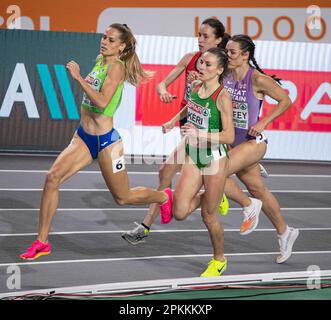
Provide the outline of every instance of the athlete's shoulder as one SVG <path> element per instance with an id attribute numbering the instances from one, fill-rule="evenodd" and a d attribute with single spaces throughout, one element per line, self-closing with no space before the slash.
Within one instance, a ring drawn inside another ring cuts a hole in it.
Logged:
<path id="1" fill-rule="evenodd" d="M 198 51 L 193 51 L 195 52 L 190 52 L 185 54 L 184 56 L 186 56 L 192 58 L 197 55 L 201 53 Z"/>
<path id="2" fill-rule="evenodd" d="M 200 52 L 189 52 L 191 53 L 186 53 L 182 58 L 181 60 L 183 61 L 183 59 L 186 63 L 187 64 Z"/>
<path id="3" fill-rule="evenodd" d="M 193 90 L 201 86 L 202 83 L 201 80 L 194 80 L 191 84 L 191 89 Z"/>
<path id="4" fill-rule="evenodd" d="M 98 54 L 95 60 L 96 62 L 100 60 L 100 58 L 101 60 L 103 56 L 101 55 L 103 54 L 99 54 L 99 56 Z"/>
<path id="5" fill-rule="evenodd" d="M 276 83 L 273 78 L 268 75 L 262 73 L 255 69 L 252 76 L 252 82 L 255 88 L 262 91 L 267 88 L 274 85 Z"/>
<path id="6" fill-rule="evenodd" d="M 223 87 L 220 92 L 218 96 L 218 99 L 224 100 L 228 100 L 232 101 L 231 95 L 229 94 L 228 90 L 224 87 Z"/>
<path id="7" fill-rule="evenodd" d="M 252 73 L 252 78 L 253 82 L 257 85 L 259 84 L 263 84 L 266 79 L 270 78 L 270 77 L 262 73 L 256 69 L 254 69 Z"/>
<path id="8" fill-rule="evenodd" d="M 120 60 L 121 59 L 117 59 L 113 61 L 110 63 L 111 68 L 112 67 L 115 66 L 119 66 L 124 67 L 125 64 L 124 61 Z"/>
<path id="9" fill-rule="evenodd" d="M 118 60 L 113 60 L 109 65 L 109 67 L 107 71 L 107 76 L 113 78 L 120 79 L 122 82 L 125 76 L 125 68 L 122 62 Z"/>
<path id="10" fill-rule="evenodd" d="M 226 88 L 223 87 L 217 96 L 216 105 L 219 111 L 224 111 L 232 109 L 232 99 Z"/>
<path id="11" fill-rule="evenodd" d="M 113 61 L 109 64 L 109 67 L 108 72 L 113 72 L 119 70 L 120 70 L 124 71 L 125 67 L 124 62 L 118 59 L 117 59 Z"/>

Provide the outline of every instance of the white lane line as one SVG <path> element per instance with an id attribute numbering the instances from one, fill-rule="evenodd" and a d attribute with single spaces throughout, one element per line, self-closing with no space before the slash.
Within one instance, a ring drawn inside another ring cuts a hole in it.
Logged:
<path id="1" fill-rule="evenodd" d="M 175 255 L 153 256 L 136 257 L 120 258 L 115 258 L 93 259 L 66 260 L 48 261 L 28 262 L 21 262 L 17 263 L 13 262 L 9 263 L 1 263 L 0 267 L 6 267 L 16 265 L 14 266 L 37 265 L 62 264 L 77 263 L 102 262 L 132 261 L 133 260 L 142 260 L 165 259 L 190 258 L 211 257 L 211 254 L 195 254 L 193 255 Z M 278 255 L 279 252 L 255 252 L 251 253 L 230 253 L 226 254 L 227 257 L 246 256 L 274 255 Z M 309 254 L 331 254 L 331 251 L 300 251 L 296 252 L 292 252 L 292 255 Z"/>
<path id="2" fill-rule="evenodd" d="M 105 188 L 95 188 L 91 189 L 83 188 L 60 188 L 59 191 L 64 192 L 110 192 L 109 189 Z M 319 193 L 317 194 L 324 193 L 331 193 L 331 190 L 268 190 L 272 193 Z M 0 188 L 0 191 L 17 192 L 17 191 L 22 192 L 39 192 L 44 190 L 41 188 Z M 248 190 L 243 189 L 242 191 L 244 192 L 248 192 Z"/>
<path id="3" fill-rule="evenodd" d="M 34 157 L 58 157 L 58 156 L 62 150 L 51 152 L 45 152 L 43 153 L 39 151 L 33 150 L 28 150 L 17 149 L 13 150 L 10 150 L 10 152 L 6 152 L 6 150 L 1 151 L 1 155 L 8 156 L 21 157 L 25 157 L 29 156 Z M 289 159 L 285 160 L 277 159 L 269 159 L 267 158 L 263 160 L 262 164 L 275 163 L 282 165 L 283 164 L 294 163 L 299 165 L 304 164 L 324 165 L 324 164 L 328 165 L 329 163 L 328 161 L 318 160 L 297 160 Z M 131 154 L 126 154 L 124 157 L 129 159 L 131 158 L 139 160 L 142 159 L 163 159 L 164 157 L 168 157 L 168 155 L 152 155 L 137 154 L 139 155 Z M 142 163 L 137 163 L 140 164 Z"/>
<path id="4" fill-rule="evenodd" d="M 310 174 L 269 174 L 269 177 L 289 177 L 311 178 L 331 178 L 331 175 L 324 175 L 314 174 L 316 175 Z"/>
<path id="5" fill-rule="evenodd" d="M 315 174 L 269 174 L 269 177 L 289 177 L 308 178 L 331 178 L 331 175 Z M 1 172 L 6 173 L 46 173 L 49 171 L 47 170 L 27 170 L 29 169 L 24 170 L 2 169 L 0 169 L 0 174 Z M 158 175 L 158 172 L 153 171 L 155 172 L 150 171 L 146 172 L 142 171 L 129 171 L 128 174 L 135 175 Z M 78 174 L 100 174 L 102 173 L 98 170 L 86 170 L 82 171 L 79 171 Z M 179 175 L 179 173 L 176 174 Z"/>
<path id="6" fill-rule="evenodd" d="M 12 150 L 12 152 L 1 152 L 0 156 L 1 155 L 6 156 L 11 156 L 18 157 L 16 156 L 28 157 L 26 156 L 35 157 L 54 157 L 52 158 L 58 157 L 58 156 L 62 150 L 58 152 L 54 153 L 37 153 L 33 150 L 25 150 L 25 152 L 20 152 L 23 150 Z M 128 154 L 124 157 L 129 161 L 133 161 L 132 165 L 133 164 L 136 164 L 141 165 L 141 160 L 163 160 L 168 155 L 134 155 Z M 289 163 L 294 160 L 287 160 L 286 163 Z M 311 162 L 315 164 L 317 163 L 315 162 Z M 302 163 L 304 162 L 299 162 Z"/>
<path id="7" fill-rule="evenodd" d="M 47 170 L 9 170 L 1 169 L 0 172 L 7 173 L 45 173 L 49 171 Z"/>
<path id="8" fill-rule="evenodd" d="M 148 207 L 144 207 L 146 208 L 58 208 L 57 211 L 144 211 L 148 210 Z M 0 211 L 38 211 L 41 209 L 37 208 L 0 208 Z M 232 210 L 236 210 L 234 209 L 229 209 Z M 240 209 L 239 207 L 238 210 Z"/>
<path id="9" fill-rule="evenodd" d="M 72 231 L 54 232 L 50 232 L 49 235 L 65 235 L 86 234 L 121 234 L 128 230 L 111 230 L 113 231 L 105 230 L 98 230 L 96 231 L 93 230 L 89 231 Z M 151 230 L 150 233 L 172 233 L 193 232 L 207 232 L 207 229 L 168 229 L 166 230 Z M 0 237 L 12 237 L 37 236 L 39 233 L 12 233 L 8 234 L 0 234 Z M 297 228 L 301 231 L 330 231 L 331 228 Z M 275 229 L 265 228 L 263 229 L 255 229 L 254 232 L 275 232 Z M 239 232 L 241 229 L 224 229 L 225 232 Z"/>
<path id="10" fill-rule="evenodd" d="M 148 206 L 144 208 L 58 208 L 57 211 L 144 211 L 148 210 Z M 297 207 L 287 208 L 285 207 L 280 209 L 283 211 L 319 211 L 317 210 L 326 211 L 330 211 L 331 207 L 311 207 L 295 208 Z M 0 211 L 15 211 L 19 212 L 30 211 L 38 211 L 41 209 L 37 208 L 0 208 Z M 242 208 L 231 208 L 228 210 L 233 211 L 242 211 Z M 199 207 L 197 210 L 201 210 Z"/>
<path id="11" fill-rule="evenodd" d="M 84 189 L 78 188 L 64 188 L 66 189 L 60 188 L 59 191 L 64 192 L 109 192 L 109 189 L 105 188 L 95 188 L 91 189 L 83 188 Z M 10 191 L 8 192 L 15 191 L 28 192 L 43 191 L 43 189 L 41 188 L 0 188 L 0 191 Z"/>
<path id="12" fill-rule="evenodd" d="M 47 170 L 8 170 L 0 169 L 0 174 L 1 172 L 6 173 L 46 173 L 49 171 Z M 137 175 L 156 175 L 159 173 L 157 172 L 152 172 L 150 171 L 146 172 L 142 172 L 130 171 L 132 172 L 128 172 L 128 174 Z M 85 170 L 87 171 L 80 171 L 76 173 L 81 174 L 100 174 L 101 176 L 101 172 L 99 171 L 91 171 Z"/>

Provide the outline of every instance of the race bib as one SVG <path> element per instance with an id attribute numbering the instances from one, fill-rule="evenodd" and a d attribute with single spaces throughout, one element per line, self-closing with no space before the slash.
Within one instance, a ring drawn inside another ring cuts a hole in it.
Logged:
<path id="1" fill-rule="evenodd" d="M 93 71 L 85 78 L 85 80 L 94 91 L 100 91 L 101 82 L 99 78 L 96 78 L 98 74 L 97 72 Z M 83 99 L 82 103 L 88 105 L 92 105 L 92 103 L 91 101 L 85 92 L 83 94 Z"/>
<path id="2" fill-rule="evenodd" d="M 256 137 L 256 143 L 258 144 L 262 142 L 267 140 L 267 139 L 266 135 L 262 132 L 261 134 Z"/>
<path id="3" fill-rule="evenodd" d="M 125 169 L 125 163 L 124 156 L 121 157 L 117 159 L 113 160 L 112 161 L 112 165 L 113 173 L 116 173 Z"/>
<path id="4" fill-rule="evenodd" d="M 191 123 L 197 127 L 197 128 L 205 130 L 208 130 L 209 124 L 210 111 L 207 103 L 206 107 L 203 107 L 195 104 L 190 101 L 188 101 L 188 106 L 187 121 Z"/>
<path id="5" fill-rule="evenodd" d="M 244 102 L 233 102 L 233 121 L 234 127 L 242 129 L 248 129 L 248 104 Z"/>
<path id="6" fill-rule="evenodd" d="M 226 157 L 226 153 L 223 145 L 222 144 L 217 147 L 212 148 L 211 150 L 213 158 L 213 160 L 218 160 L 224 157 Z"/>

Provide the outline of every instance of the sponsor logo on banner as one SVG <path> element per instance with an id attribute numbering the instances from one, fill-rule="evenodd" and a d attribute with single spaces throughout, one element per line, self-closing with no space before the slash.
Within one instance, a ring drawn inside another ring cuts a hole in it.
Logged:
<path id="1" fill-rule="evenodd" d="M 9 118 L 13 111 L 16 102 L 23 102 L 22 106 L 24 106 L 28 118 L 40 118 L 34 94 L 38 93 L 31 88 L 35 88 L 35 83 L 31 84 L 24 63 L 17 63 L 13 72 L 2 102 L 0 100 L 0 117 Z M 41 85 L 44 92 L 46 101 L 50 112 L 50 118 L 59 120 L 64 118 L 60 105 L 58 95 L 54 85 L 48 65 L 44 64 L 37 64 L 36 67 Z M 69 81 L 66 70 L 64 65 L 53 65 L 56 80 L 57 79 L 59 89 L 67 114 L 69 120 L 79 120 L 79 115 L 78 110 Z"/>

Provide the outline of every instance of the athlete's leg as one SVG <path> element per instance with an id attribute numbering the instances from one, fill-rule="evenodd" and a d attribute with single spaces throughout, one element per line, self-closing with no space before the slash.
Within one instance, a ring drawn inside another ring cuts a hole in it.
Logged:
<path id="1" fill-rule="evenodd" d="M 224 191 L 227 197 L 232 200 L 236 202 L 242 207 L 246 207 L 250 205 L 250 201 L 246 194 L 245 194 L 232 177 L 230 177 L 226 179 L 224 190 Z"/>
<path id="2" fill-rule="evenodd" d="M 98 160 L 102 175 L 117 204 L 122 205 L 130 205 L 128 204 L 136 205 L 150 203 L 156 203 L 161 204 L 167 201 L 168 197 L 166 193 L 162 191 L 158 191 L 144 187 L 129 188 L 129 183 L 127 171 L 124 165 L 118 172 L 113 172 L 113 165 L 119 158 L 124 156 L 123 144 L 121 140 L 118 141 L 110 145 L 101 151 L 98 155 Z"/>
<path id="3" fill-rule="evenodd" d="M 245 142 L 237 146 L 229 151 L 229 163 L 227 173 L 228 177 L 246 167 L 256 163 L 262 159 L 266 151 L 266 145 L 264 142 L 257 144 L 255 140 L 250 140 L 252 141 Z M 245 207 L 251 203 L 251 199 L 239 188 L 233 180 L 229 182 L 227 179 L 225 187 L 225 194 L 232 200 L 238 203 L 243 207 Z M 196 207 L 191 207 L 192 211 L 196 210 L 200 205 L 201 197 L 202 193 L 196 195 L 195 201 Z"/>
<path id="4" fill-rule="evenodd" d="M 52 221 L 59 203 L 59 186 L 65 181 L 80 170 L 92 162 L 92 158 L 89 149 L 79 136 L 75 133 L 71 142 L 67 148 L 61 152 L 47 174 L 41 199 L 39 222 L 39 229 L 38 240 L 44 243 L 47 242 Z"/>
<path id="5" fill-rule="evenodd" d="M 203 221 L 207 228 L 209 233 L 210 238 L 213 248 L 214 259 L 220 261 L 224 261 L 224 231 L 222 226 L 219 220 L 218 209 L 220 200 L 223 193 L 227 173 L 228 159 L 223 157 L 222 159 L 211 162 L 211 165 L 216 166 L 217 170 L 215 174 L 209 175 L 203 175 L 203 182 L 205 190 L 202 198 L 201 207 L 201 213 Z"/>
<path id="6" fill-rule="evenodd" d="M 239 173 L 237 175 L 241 181 L 245 184 L 250 193 L 256 197 L 262 200 L 263 204 L 263 210 L 276 229 L 278 234 L 278 239 L 280 246 L 280 254 L 275 261 L 278 263 L 283 263 L 291 257 L 292 251 L 293 246 L 299 234 L 299 230 L 295 228 L 289 227 L 286 223 L 283 216 L 278 202 L 271 192 L 267 189 L 262 180 L 259 167 L 256 165 L 243 170 Z"/>
<path id="7" fill-rule="evenodd" d="M 265 167 L 264 167 L 260 162 L 259 165 L 261 177 L 266 178 L 270 177 L 269 176 L 269 174 Z"/>
<path id="8" fill-rule="evenodd" d="M 256 164 L 244 169 L 237 173 L 238 178 L 243 182 L 251 194 L 262 201 L 263 205 L 262 209 L 272 223 L 276 229 L 278 234 L 283 234 L 286 229 L 286 224 L 283 216 L 281 213 L 280 207 L 278 201 L 265 185 L 261 177 L 260 172 L 260 167 Z"/>
<path id="9" fill-rule="evenodd" d="M 171 186 L 172 179 L 173 179 L 177 172 L 179 172 L 185 160 L 185 139 L 182 139 L 180 143 L 176 147 L 174 151 L 169 156 L 166 161 L 161 167 L 159 171 L 159 184 L 157 190 L 163 190 L 166 188 Z M 159 213 L 159 206 L 156 204 L 151 204 L 147 213 L 143 220 L 143 224 L 148 227 L 151 227 Z"/>
<path id="10" fill-rule="evenodd" d="M 173 215 L 176 220 L 185 220 L 192 210 L 191 211 L 192 204 L 193 199 L 194 201 L 195 196 L 200 189 L 202 185 L 202 176 L 200 171 L 196 165 L 192 162 L 188 156 L 186 158 L 186 162 L 183 166 L 178 180 L 175 189 L 173 196 Z"/>
<path id="11" fill-rule="evenodd" d="M 258 163 L 262 159 L 266 152 L 267 144 L 263 142 L 257 144 L 255 140 L 249 140 L 251 141 L 244 142 L 229 151 L 229 165 L 228 174 L 229 176 L 242 170 L 252 165 Z"/>
<path id="12" fill-rule="evenodd" d="M 239 145 L 229 151 L 229 164 L 228 175 L 229 177 L 233 174 L 237 172 L 246 167 L 256 163 L 262 159 L 266 151 L 266 142 L 258 143 L 254 140 L 250 140 Z M 251 205 L 254 205 L 249 197 L 241 189 L 237 184 L 232 178 L 227 178 L 224 190 L 227 197 L 236 202 L 243 208 L 247 208 Z"/>
<path id="13" fill-rule="evenodd" d="M 167 159 L 165 163 L 161 167 L 159 171 L 159 184 L 157 190 L 163 190 L 171 185 L 172 180 L 176 173 L 180 171 L 185 158 L 184 140 L 182 140 L 177 146 Z M 121 236 L 123 239 L 134 245 L 144 242 L 149 233 L 150 228 L 159 214 L 160 208 L 158 204 L 152 203 L 149 207 L 148 211 L 143 220 L 140 224 L 135 222 L 136 226 L 131 230 L 124 232 Z"/>

